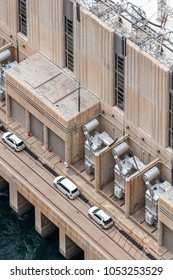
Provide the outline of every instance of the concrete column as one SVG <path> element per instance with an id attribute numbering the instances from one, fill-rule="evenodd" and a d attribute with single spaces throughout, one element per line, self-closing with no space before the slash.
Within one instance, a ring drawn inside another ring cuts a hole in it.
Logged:
<path id="1" fill-rule="evenodd" d="M 45 217 L 39 209 L 35 207 L 35 228 L 38 233 L 43 237 L 46 237 L 47 236 L 56 230 L 56 226 L 47 218 Z"/>
<path id="2" fill-rule="evenodd" d="M 18 213 L 18 195 L 16 186 L 15 182 L 11 183 L 9 185 L 9 192 L 10 206 L 14 211 Z"/>
<path id="3" fill-rule="evenodd" d="M 48 128 L 44 123 L 44 147 L 47 151 L 49 147 L 49 137 L 48 132 L 49 132 Z"/>
<path id="4" fill-rule="evenodd" d="M 59 252 L 67 259 L 71 259 L 78 254 L 81 250 L 66 234 L 65 231 L 65 227 L 61 226 L 59 229 Z"/>
<path id="5" fill-rule="evenodd" d="M 125 214 L 126 218 L 129 218 L 131 207 L 131 182 L 129 178 L 128 177 L 125 181 Z"/>
<path id="6" fill-rule="evenodd" d="M 67 133 L 65 139 L 65 160 L 69 165 L 72 161 L 72 140 L 71 133 Z"/>
<path id="7" fill-rule="evenodd" d="M 6 117 L 9 118 L 11 117 L 11 98 L 7 93 L 6 95 Z"/>
<path id="8" fill-rule="evenodd" d="M 99 154 L 96 153 L 95 156 L 95 191 L 98 192 L 101 186 L 100 187 L 101 183 L 101 173 L 100 175 L 101 169 L 100 162 L 100 158 Z"/>
<path id="9" fill-rule="evenodd" d="M 29 132 L 30 132 L 31 127 L 30 126 L 30 113 L 26 108 L 25 111 L 25 123 L 26 131 Z"/>
<path id="10" fill-rule="evenodd" d="M 18 192 L 17 187 L 15 182 L 13 182 L 9 184 L 9 190 L 10 206 L 17 214 L 21 216 L 29 211 L 30 211 L 33 206 Z"/>
<path id="11" fill-rule="evenodd" d="M 158 246 L 163 246 L 163 233 L 164 227 L 163 223 L 159 220 L 158 221 Z"/>

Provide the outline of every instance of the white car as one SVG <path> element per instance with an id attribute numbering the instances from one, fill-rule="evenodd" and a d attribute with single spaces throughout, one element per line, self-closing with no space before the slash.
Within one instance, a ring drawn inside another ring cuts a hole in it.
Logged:
<path id="1" fill-rule="evenodd" d="M 7 143 L 10 146 L 16 151 L 22 151 L 25 147 L 25 146 L 24 142 L 13 133 L 11 132 L 5 132 L 2 137 L 2 141 Z"/>
<path id="2" fill-rule="evenodd" d="M 107 215 L 104 211 L 100 209 L 96 206 L 93 206 L 89 209 L 88 214 L 89 218 L 93 219 L 95 221 L 99 224 L 101 228 L 106 229 L 110 228 L 114 223 L 113 222 L 112 218 Z"/>
<path id="3" fill-rule="evenodd" d="M 66 178 L 63 176 L 59 176 L 55 178 L 53 182 L 53 185 L 59 190 L 63 193 L 64 193 L 67 198 L 74 199 L 79 196 L 79 191 L 77 187 L 72 181 L 67 178 Z"/>

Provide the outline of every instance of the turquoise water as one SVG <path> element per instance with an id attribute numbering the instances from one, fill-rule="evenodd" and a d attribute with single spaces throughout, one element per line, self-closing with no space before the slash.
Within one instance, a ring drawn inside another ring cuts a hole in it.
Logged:
<path id="1" fill-rule="evenodd" d="M 15 212 L 10 208 L 9 204 L 9 200 L 8 193 L 4 191 L 0 193 L 0 260 L 64 260 L 64 258 L 58 251 L 59 246 L 58 239 L 58 231 L 48 237 L 43 239 L 35 230 L 34 225 L 34 212 L 31 212 L 21 218 L 19 218 Z M 76 256 L 75 260 L 76 259 L 80 259 L 80 256 Z"/>

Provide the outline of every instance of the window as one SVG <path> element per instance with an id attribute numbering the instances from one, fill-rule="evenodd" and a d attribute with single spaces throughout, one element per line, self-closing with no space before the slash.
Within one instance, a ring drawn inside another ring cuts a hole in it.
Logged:
<path id="1" fill-rule="evenodd" d="M 121 57 L 116 54 L 115 55 L 115 105 L 119 107 L 122 110 L 124 110 L 124 58 Z"/>
<path id="2" fill-rule="evenodd" d="M 170 89 L 169 92 L 169 145 L 173 150 L 173 89 Z"/>
<path id="3" fill-rule="evenodd" d="M 69 189 L 65 187 L 62 183 L 59 183 L 60 187 L 62 187 L 66 192 L 70 193 Z"/>
<path id="4" fill-rule="evenodd" d="M 19 31 L 25 35 L 27 36 L 27 22 L 26 7 L 26 1 L 28 0 L 19 0 Z"/>
<path id="5" fill-rule="evenodd" d="M 69 70 L 73 71 L 73 22 L 65 17 L 65 65 Z"/>
<path id="6" fill-rule="evenodd" d="M 100 220 L 101 220 L 101 217 L 99 215 L 95 214 L 95 217 Z"/>

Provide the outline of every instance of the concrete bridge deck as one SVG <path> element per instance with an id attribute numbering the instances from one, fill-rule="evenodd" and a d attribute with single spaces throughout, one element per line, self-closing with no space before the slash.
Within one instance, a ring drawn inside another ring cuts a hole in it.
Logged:
<path id="1" fill-rule="evenodd" d="M 61 163 L 59 157 L 52 153 L 44 150 L 41 144 L 33 137 L 29 137 L 24 129 L 15 121 L 5 119 L 3 109 L 0 112 L 0 118 L 4 119 L 7 129 L 14 131 L 23 138 L 27 146 L 38 155 L 39 161 L 32 158 L 29 154 L 24 151 L 20 153 L 15 153 L 6 145 L 0 143 L 0 174 L 5 180 L 9 182 L 10 194 L 10 204 L 13 209 L 20 214 L 24 213 L 33 205 L 35 209 L 35 229 L 43 236 L 45 236 L 57 227 L 59 230 L 59 250 L 66 258 L 70 258 L 80 250 L 84 250 L 84 259 L 148 259 L 145 251 L 140 250 L 121 234 L 115 227 L 106 231 L 100 229 L 98 226 L 88 219 L 87 214 L 89 206 L 90 205 L 79 199 L 72 201 L 68 200 L 59 193 L 53 188 L 52 183 L 54 176 L 44 168 L 42 163 L 46 163 L 60 174 L 68 176 L 79 185 L 81 193 L 87 197 L 91 204 L 96 204 L 108 211 L 115 221 L 119 218 L 127 233 L 136 232 L 137 239 L 143 245 L 144 249 L 149 248 L 148 252 L 160 259 L 173 259 L 172 254 L 165 248 L 159 248 L 154 240 L 141 231 L 137 226 L 127 219 L 101 195 L 97 193 L 83 180 L 76 175 L 74 171 L 69 168 L 64 167 L 63 163 Z"/>
<path id="2" fill-rule="evenodd" d="M 84 252 L 85 259 L 133 259 L 130 253 L 125 252 L 120 246 L 118 246 L 110 236 L 112 230 L 111 229 L 105 232 L 96 226 L 93 222 L 88 219 L 87 215 L 88 205 L 87 205 L 79 199 L 72 201 L 67 199 L 52 187 L 53 176 L 50 174 L 24 152 L 18 153 L 14 153 L 4 144 L 0 143 L 0 172 L 2 177 L 9 183 L 10 193 L 10 205 L 19 215 L 24 213 L 28 210 L 30 205 L 29 202 L 35 207 L 35 220 L 36 230 L 44 236 L 51 231 L 48 221 L 44 227 L 44 222 L 41 221 L 43 215 L 59 229 L 60 237 L 60 252 L 67 257 L 75 253 L 75 248 L 72 254 L 72 249 L 77 244 Z M 72 245 L 68 247 L 65 243 L 66 235 L 72 242 L 66 242 Z M 67 253 L 69 249 L 71 252 Z M 22 199 L 23 196 L 26 199 Z"/>

